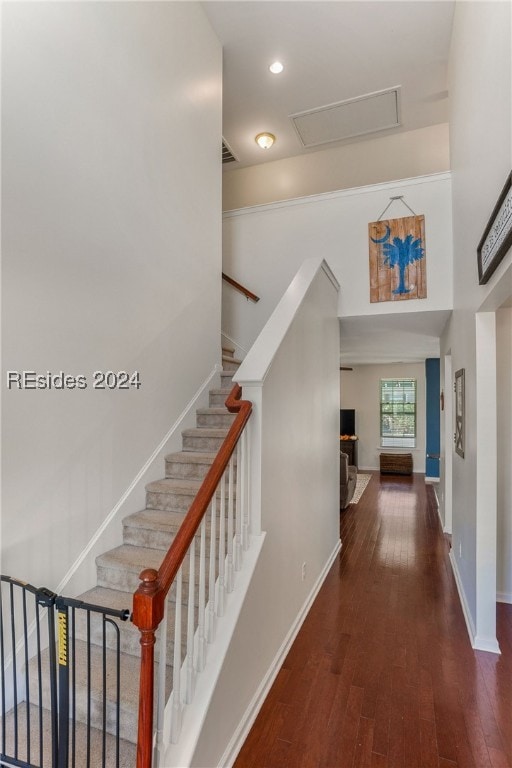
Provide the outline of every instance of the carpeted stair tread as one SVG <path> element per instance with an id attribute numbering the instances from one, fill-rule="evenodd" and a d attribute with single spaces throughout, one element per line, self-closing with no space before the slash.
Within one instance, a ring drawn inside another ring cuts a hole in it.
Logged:
<path id="1" fill-rule="evenodd" d="M 160 480 L 153 481 L 146 486 L 146 491 L 149 493 L 178 493 L 181 495 L 188 495 L 195 496 L 201 485 L 201 480 L 197 479 L 186 479 L 164 478 Z"/>
<path id="2" fill-rule="evenodd" d="M 165 462 L 170 461 L 182 463 L 196 463 L 200 464 L 205 463 L 212 463 L 216 456 L 216 452 L 199 452 L 182 451 L 165 455 Z M 222 412 L 225 412 L 225 409 L 217 409 Z M 203 409 L 206 410 L 215 410 L 213 409 Z"/>
<path id="3" fill-rule="evenodd" d="M 78 596 L 77 599 L 90 604 L 110 608 L 116 610 L 123 610 L 128 609 L 131 615 L 133 599 L 133 593 L 96 586 Z M 119 623 L 127 627 L 133 625 L 129 619 L 125 622 L 119 621 Z"/>
<path id="4" fill-rule="evenodd" d="M 97 574 L 97 582 L 99 586 L 126 591 L 136 591 L 140 585 L 139 575 L 144 570 L 150 568 L 158 570 L 163 562 L 165 555 L 164 550 L 127 544 L 123 544 L 101 555 L 96 558 Z M 182 569 L 183 581 L 188 583 L 189 562 L 186 556 Z M 169 593 L 170 599 L 174 599 L 174 588 Z"/>
<path id="5" fill-rule="evenodd" d="M 228 428 L 202 428 L 196 427 L 183 430 L 182 435 L 187 436 L 212 437 L 222 438 L 226 436 L 228 432 Z"/>
<path id="6" fill-rule="evenodd" d="M 228 365 L 233 364 L 237 366 L 239 366 L 242 362 L 242 361 L 234 357 L 234 353 L 233 355 L 227 354 L 223 354 L 222 356 L 222 360 L 223 366 L 226 362 Z M 224 370 L 231 370 L 230 366 L 229 368 L 224 368 Z"/>
<path id="7" fill-rule="evenodd" d="M 220 427 L 218 426 L 198 427 L 187 429 L 182 432 L 182 447 L 184 451 L 199 452 L 205 452 L 213 451 L 217 452 L 220 448 L 229 430 L 229 425 Z"/>
<path id="8" fill-rule="evenodd" d="M 242 361 L 235 358 L 227 355 L 222 355 L 222 363 L 224 370 L 230 370 L 234 371 L 237 370 Z"/>
<path id="9" fill-rule="evenodd" d="M 127 516 L 123 520 L 123 527 L 144 528 L 150 528 L 156 531 L 176 533 L 183 521 L 186 513 L 179 510 L 171 511 L 156 509 L 145 509 Z"/>
<path id="10" fill-rule="evenodd" d="M 225 398 L 222 394 L 222 402 L 210 402 L 209 407 L 205 408 L 200 408 L 196 410 L 196 425 L 198 428 L 205 427 L 231 427 L 236 417 L 236 413 L 231 413 L 225 406 Z"/>
<path id="11" fill-rule="evenodd" d="M 98 567 L 108 567 L 139 574 L 144 568 L 153 568 L 158 570 L 163 559 L 162 552 L 151 548 L 122 544 L 100 555 L 96 559 L 96 563 Z"/>
<path id="12" fill-rule="evenodd" d="M 157 509 L 144 509 L 123 519 L 123 537 L 125 544 L 167 551 L 171 544 L 185 516 L 185 512 L 175 511 L 168 511 Z M 211 523 L 209 513 L 206 518 L 206 539 L 209 543 Z M 200 535 L 200 527 L 196 534 L 196 546 L 198 546 Z"/>
<path id="13" fill-rule="evenodd" d="M 183 521 L 186 513 L 179 510 L 170 511 L 157 509 L 151 509 L 147 508 L 126 516 L 123 520 L 123 525 L 130 525 L 142 527 L 149 525 L 153 527 L 157 530 L 168 530 L 177 529 Z"/>
<path id="14" fill-rule="evenodd" d="M 154 568 L 157 572 L 165 556 L 165 551 L 148 547 L 139 547 L 128 544 L 122 544 L 96 558 L 97 582 L 98 586 L 110 589 L 118 589 L 124 592 L 133 592 L 140 587 L 140 573 L 147 568 Z"/>

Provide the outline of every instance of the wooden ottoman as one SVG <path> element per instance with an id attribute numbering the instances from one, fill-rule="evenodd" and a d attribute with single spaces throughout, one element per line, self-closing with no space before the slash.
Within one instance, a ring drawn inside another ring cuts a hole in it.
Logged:
<path id="1" fill-rule="evenodd" d="M 392 474 L 411 475 L 413 470 L 413 458 L 411 453 L 396 454 L 388 453 L 380 453 L 380 470 L 381 474 Z"/>

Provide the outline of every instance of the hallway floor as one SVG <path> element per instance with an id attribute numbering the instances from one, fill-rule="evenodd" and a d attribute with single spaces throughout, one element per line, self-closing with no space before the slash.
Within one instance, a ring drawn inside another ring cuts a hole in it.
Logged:
<path id="1" fill-rule="evenodd" d="M 341 512 L 341 538 L 344 545 L 293 645 L 235 763 L 235 768 L 366 768 L 512 768 L 512 606 L 498 604 L 498 634 L 502 655 L 472 651 L 448 557 L 448 543 L 441 530 L 432 489 L 424 484 L 423 477 L 383 477 L 375 472 L 359 503 Z"/>

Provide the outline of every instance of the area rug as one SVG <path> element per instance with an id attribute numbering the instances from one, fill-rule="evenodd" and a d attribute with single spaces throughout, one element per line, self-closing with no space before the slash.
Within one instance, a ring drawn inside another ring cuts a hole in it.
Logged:
<path id="1" fill-rule="evenodd" d="M 366 488 L 372 476 L 368 474 L 357 474 L 356 486 L 353 497 L 350 503 L 353 504 L 357 504 Z"/>

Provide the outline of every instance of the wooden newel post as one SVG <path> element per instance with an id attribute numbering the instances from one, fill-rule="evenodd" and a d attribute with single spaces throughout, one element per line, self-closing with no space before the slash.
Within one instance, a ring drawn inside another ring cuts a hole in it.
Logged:
<path id="1" fill-rule="evenodd" d="M 163 617 L 163 599 L 161 594 L 157 571 L 153 569 L 146 569 L 140 573 L 141 584 L 134 595 L 133 608 L 133 623 L 140 629 L 141 659 L 139 694 L 139 708 L 137 754 L 137 768 L 151 768 L 153 747 L 153 707 L 154 685 L 154 657 L 155 633 Z"/>

